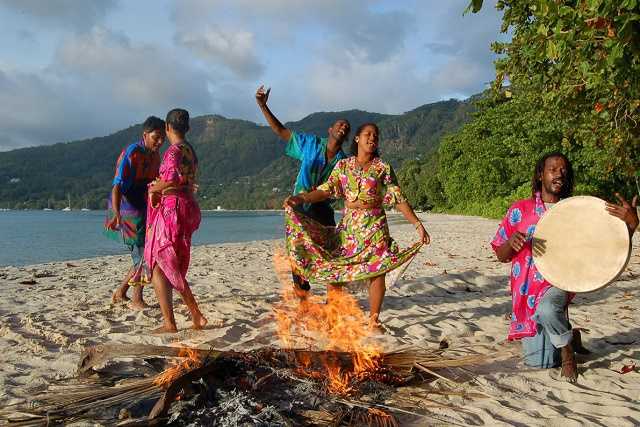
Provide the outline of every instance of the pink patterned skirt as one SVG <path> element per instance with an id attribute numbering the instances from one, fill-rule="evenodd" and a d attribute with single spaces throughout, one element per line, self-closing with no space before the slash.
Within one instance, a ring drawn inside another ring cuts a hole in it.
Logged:
<path id="1" fill-rule="evenodd" d="M 198 204 L 191 194 L 164 195 L 156 209 L 149 202 L 147 217 L 147 227 L 144 256 L 147 265 L 151 273 L 157 263 L 173 287 L 178 291 L 182 291 L 188 286 L 186 279 L 190 258 L 191 238 L 193 233 L 198 229 L 201 219 L 201 212 Z"/>

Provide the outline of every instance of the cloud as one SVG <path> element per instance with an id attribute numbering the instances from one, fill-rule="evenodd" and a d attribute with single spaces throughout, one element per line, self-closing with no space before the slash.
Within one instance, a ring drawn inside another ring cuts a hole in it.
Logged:
<path id="1" fill-rule="evenodd" d="M 54 27 L 71 28 L 76 30 L 85 31 L 93 27 L 93 25 L 103 20 L 109 12 L 117 6 L 117 0 L 111 0 L 90 1 L 80 0 L 48 0 L 44 1 L 40 0 L 0 0 L 0 7 L 16 13 L 29 16 L 35 19 L 39 24 Z"/>
<path id="2" fill-rule="evenodd" d="M 145 106 L 176 104 L 190 107 L 200 111 L 207 109 L 210 105 L 206 83 L 209 76 L 188 63 L 177 60 L 180 56 L 169 49 L 148 45 L 133 45 L 126 36 L 114 33 L 104 28 L 95 28 L 88 36 L 80 38 L 70 38 L 59 48 L 51 69 L 61 77 L 70 76 L 92 90 L 109 92 L 111 100 L 120 102 L 124 105 Z"/>
<path id="3" fill-rule="evenodd" d="M 23 1 L 0 0 L 2 19 L 16 18 L 14 32 L 23 27 L 31 30 L 20 35 L 26 44 L 34 34 L 33 51 L 22 53 L 25 48 L 14 48 L 14 58 L 5 54 L 0 63 L 0 148 L 35 145 L 102 135 L 143 120 L 149 114 L 162 115 L 171 107 L 184 106 L 193 114 L 216 113 L 229 117 L 264 121 L 254 101 L 254 92 L 261 79 L 273 88 L 270 103 L 282 121 L 297 120 L 313 112 L 355 108 L 397 114 L 450 96 L 465 97 L 481 91 L 495 74 L 489 44 L 498 37 L 500 15 L 487 4 L 480 13 L 461 16 L 469 0 L 438 2 L 375 0 L 168 0 L 169 8 L 154 9 L 153 20 L 162 24 L 142 29 L 113 19 L 131 16 L 147 6 L 113 0 L 103 2 L 69 0 Z M 29 53 L 39 56 L 29 62 Z M 107 25 L 121 26 L 119 32 Z"/>
<path id="4" fill-rule="evenodd" d="M 218 0 L 214 1 L 196 0 L 187 0 L 175 3 L 172 16 L 179 33 L 188 31 L 192 34 L 206 34 L 212 22 L 244 30 L 235 30 L 241 34 L 249 32 L 260 39 L 264 39 L 274 49 L 278 49 L 272 43 L 274 36 L 289 37 L 289 44 L 296 44 L 296 39 L 301 38 L 306 41 L 315 36 L 326 40 L 326 45 L 331 46 L 331 51 L 326 52 L 338 61 L 344 59 L 345 55 L 356 56 L 361 60 L 373 63 L 383 61 L 402 47 L 405 40 L 415 26 L 415 20 L 409 11 L 399 9 L 379 10 L 374 7 L 378 3 L 367 0 L 352 0 L 348 1 L 334 0 L 273 0 L 269 1 L 239 0 Z M 200 40 L 205 37 L 192 37 Z"/>
<path id="5" fill-rule="evenodd" d="M 393 56 L 402 49 L 407 38 L 415 28 L 415 19 L 409 11 L 397 8 L 389 10 L 380 10 L 374 7 L 376 2 L 364 0 L 354 0 L 347 2 L 333 0 L 320 2 L 303 2 L 305 7 L 294 8 L 294 14 L 304 14 L 298 22 L 300 31 L 317 26 L 316 30 L 326 37 L 325 54 L 337 61 L 346 60 L 352 57 L 356 57 L 361 61 L 375 64 L 384 61 Z M 293 1 L 279 1 L 278 4 L 280 8 L 279 13 L 288 17 Z M 289 26 L 296 27 L 296 21 Z"/>
<path id="6" fill-rule="evenodd" d="M 358 109 L 380 113 L 397 114 L 413 109 L 420 105 L 441 99 L 449 93 L 434 84 L 433 75 L 420 69 L 411 55 L 396 55 L 383 62 L 363 65 L 356 56 L 339 64 L 328 62 L 319 62 L 309 67 L 307 84 L 308 96 L 296 98 L 297 103 L 288 106 L 290 113 L 299 118 L 314 111 Z"/>
<path id="7" fill-rule="evenodd" d="M 247 31 L 220 30 L 215 28 L 209 28 L 202 32 L 193 32 L 181 33 L 176 36 L 177 42 L 192 50 L 198 56 L 208 61 L 223 64 L 241 78 L 257 78 L 263 73 L 264 67 L 257 58 L 255 50 L 254 34 Z"/>
<path id="8" fill-rule="evenodd" d="M 0 70 L 0 127 L 5 135 L 0 138 L 0 147 L 5 149 L 20 146 L 38 145 L 102 135 L 142 121 L 150 114 L 163 115 L 171 108 L 178 106 L 189 109 L 194 115 L 210 112 L 212 104 L 207 84 L 209 76 L 192 65 L 172 60 L 177 56 L 153 46 L 133 44 L 126 36 L 101 28 L 95 28 L 83 37 L 68 37 L 57 50 L 52 62 L 47 68 L 37 73 Z"/>
<path id="9" fill-rule="evenodd" d="M 432 42 L 434 43 L 425 43 L 423 46 L 427 49 L 434 54 L 449 55 L 453 55 L 458 53 L 461 51 L 462 47 L 458 45 L 452 43 Z"/>
<path id="10" fill-rule="evenodd" d="M 494 76 L 493 56 L 489 47 L 491 42 L 497 38 L 500 23 L 499 14 L 487 6 L 489 10 L 480 14 L 462 16 L 466 2 L 458 1 L 443 3 L 437 8 L 426 2 L 417 3 L 413 19 L 398 18 L 397 26 L 405 22 L 411 30 L 408 34 L 399 33 L 388 43 L 372 43 L 368 45 L 356 37 L 351 38 L 360 49 L 344 49 L 343 37 L 348 37 L 350 31 L 360 32 L 357 25 L 340 36 L 326 40 L 324 45 L 305 68 L 294 73 L 290 70 L 286 79 L 280 79 L 273 87 L 272 97 L 276 111 L 283 111 L 286 120 L 296 120 L 313 111 L 332 111 L 355 108 L 378 112 L 396 114 L 413 109 L 423 104 L 453 97 L 465 98 L 486 89 L 488 83 Z M 376 20 L 366 19 L 378 12 L 351 14 L 350 21 L 354 21 L 353 16 L 364 17 L 368 25 Z M 283 90 L 292 95 L 293 102 L 280 101 Z M 346 28 L 346 22 L 334 24 L 341 28 Z M 373 61 L 371 55 L 377 55 L 377 60 Z M 361 54 L 369 48 L 370 54 Z M 411 27 L 416 21 L 421 24 Z"/>
<path id="11" fill-rule="evenodd" d="M 0 130 L 0 150 L 4 150 L 26 146 L 38 145 L 66 140 L 67 135 L 81 132 L 87 118 L 81 109 L 74 111 L 73 117 L 68 95 L 70 89 L 63 84 L 55 84 L 38 75 L 29 73 L 10 73 L 0 71 Z"/>

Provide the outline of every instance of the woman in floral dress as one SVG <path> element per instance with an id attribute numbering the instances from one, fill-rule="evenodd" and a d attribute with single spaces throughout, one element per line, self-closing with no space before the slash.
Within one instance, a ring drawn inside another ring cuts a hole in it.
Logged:
<path id="1" fill-rule="evenodd" d="M 327 284 L 330 292 L 337 290 L 346 283 L 370 278 L 369 295 L 371 328 L 381 330 L 379 316 L 385 292 L 385 274 L 411 260 L 423 245 L 430 243 L 430 237 L 401 192 L 394 172 L 390 165 L 381 160 L 378 153 L 378 126 L 368 122 L 357 129 L 352 146 L 353 156 L 338 162 L 328 180 L 313 191 L 290 197 L 285 201 L 286 217 L 286 242 L 293 269 L 308 280 Z M 294 206 L 304 203 L 314 203 L 331 198 L 346 200 L 344 216 L 336 228 L 326 227 L 294 210 Z M 386 215 L 383 206 L 396 207 L 416 228 L 421 240 L 402 251 L 390 236 Z"/>

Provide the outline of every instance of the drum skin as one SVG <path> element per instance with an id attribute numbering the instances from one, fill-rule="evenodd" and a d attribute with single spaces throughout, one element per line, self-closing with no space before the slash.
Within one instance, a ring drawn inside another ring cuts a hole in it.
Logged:
<path id="1" fill-rule="evenodd" d="M 630 258 L 631 242 L 626 224 L 621 220 L 609 214 L 605 209 L 605 200 L 590 196 L 575 196 L 560 201 L 547 211 L 538 222 L 533 237 L 533 254 L 536 267 L 543 277 L 555 287 L 571 292 L 588 292 L 600 289 L 613 282 L 624 270 Z"/>

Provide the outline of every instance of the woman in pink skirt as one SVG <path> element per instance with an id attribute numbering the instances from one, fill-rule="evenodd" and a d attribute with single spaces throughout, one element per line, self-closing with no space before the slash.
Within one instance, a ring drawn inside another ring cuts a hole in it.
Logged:
<path id="1" fill-rule="evenodd" d="M 173 310 L 172 289 L 176 289 L 189 309 L 193 322 L 193 329 L 201 329 L 207 324 L 207 320 L 202 314 L 186 280 L 186 276 L 190 260 L 191 235 L 198 229 L 201 218 L 200 208 L 193 195 L 196 183 L 197 158 L 193 148 L 184 138 L 189 129 L 189 113 L 182 109 L 173 109 L 166 116 L 166 135 L 170 145 L 163 157 L 159 178 L 150 185 L 149 190 L 150 202 L 148 206 L 146 243 L 144 252 L 145 260 L 152 275 L 152 281 L 160 306 L 163 318 L 163 326 L 154 331 L 158 333 L 173 333 L 177 331 Z"/>

